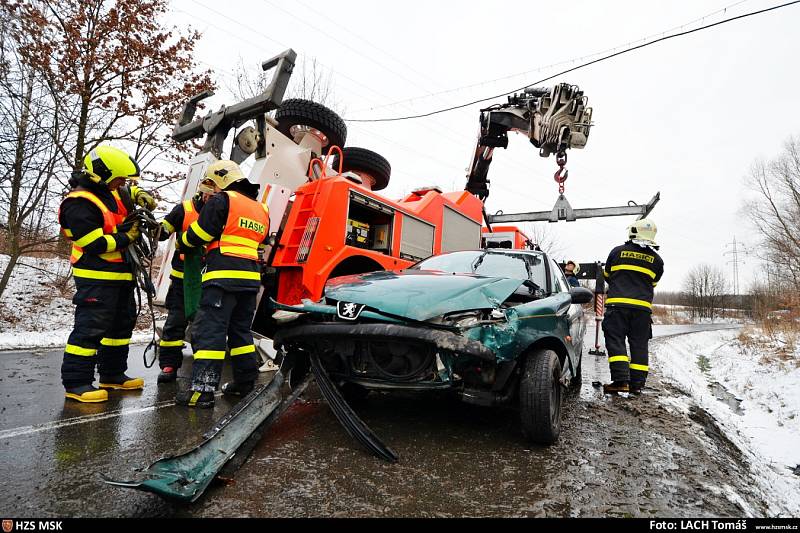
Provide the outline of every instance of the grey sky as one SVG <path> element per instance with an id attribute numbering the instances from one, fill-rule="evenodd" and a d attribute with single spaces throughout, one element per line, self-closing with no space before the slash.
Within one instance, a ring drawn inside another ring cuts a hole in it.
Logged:
<path id="1" fill-rule="evenodd" d="M 661 289 L 678 289 L 687 270 L 696 262 L 719 264 L 730 275 L 723 252 L 734 236 L 751 245 L 756 239 L 739 211 L 746 191 L 742 180 L 754 158 L 774 156 L 789 135 L 800 134 L 800 108 L 797 104 L 800 9 L 798 5 L 662 43 L 578 71 L 542 85 L 564 81 L 580 85 L 594 110 L 594 126 L 586 150 L 570 150 L 566 194 L 573 207 L 598 207 L 646 201 L 659 189 L 663 198 L 651 216 L 657 224 L 667 271 Z M 708 16 L 702 24 L 773 5 L 778 1 L 684 1 L 464 2 L 406 2 L 239 0 L 226 4 L 204 0 L 174 0 L 173 21 L 193 25 L 205 34 L 196 54 L 202 65 L 214 70 L 221 86 L 230 85 L 230 72 L 240 56 L 256 70 L 262 61 L 290 46 L 304 56 L 316 58 L 331 76 L 336 100 L 345 118 L 372 118 L 420 113 L 515 89 L 566 68 L 556 63 L 586 56 L 669 30 L 728 6 L 727 12 Z M 392 123 L 362 124 L 349 122 L 348 145 L 370 148 L 389 158 L 394 172 L 386 196 L 397 197 L 418 186 L 436 184 L 445 189 L 461 189 L 476 138 L 480 104 L 428 118 Z M 488 211 L 550 210 L 557 197 L 554 158 L 543 159 L 522 136 L 512 136 L 508 150 L 495 151 Z M 610 248 L 622 242 L 632 216 L 548 225 L 569 258 L 582 261 L 604 260 Z M 749 257 L 740 281 L 746 288 L 758 261 Z M 213 107 L 230 100 L 222 92 L 211 102 Z M 469 85 L 473 86 L 437 95 L 432 94 Z"/>

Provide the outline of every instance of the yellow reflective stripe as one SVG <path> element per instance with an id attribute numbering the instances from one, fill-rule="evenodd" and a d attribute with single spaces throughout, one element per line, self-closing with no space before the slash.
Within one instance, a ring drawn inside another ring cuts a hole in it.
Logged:
<path id="1" fill-rule="evenodd" d="M 83 255 L 82 251 L 73 246 L 71 252 L 71 259 L 75 258 L 73 262 L 76 262 Z"/>
<path id="2" fill-rule="evenodd" d="M 650 309 L 652 308 L 652 303 L 642 300 L 627 298 L 609 298 L 606 300 L 606 304 L 622 303 L 640 306 Z"/>
<path id="3" fill-rule="evenodd" d="M 182 347 L 184 343 L 184 340 L 169 341 L 161 339 L 159 343 L 160 347 Z"/>
<path id="4" fill-rule="evenodd" d="M 256 259 L 258 258 L 258 254 L 256 249 L 238 246 L 220 246 L 219 248 L 221 253 L 226 254 L 235 254 L 242 255 Z"/>
<path id="5" fill-rule="evenodd" d="M 189 229 L 193 230 L 200 238 L 207 242 L 213 241 L 214 237 L 202 229 L 197 221 L 195 221 L 190 225 Z"/>
<path id="6" fill-rule="evenodd" d="M 618 356 L 613 356 L 608 358 L 608 362 L 610 363 L 619 362 L 628 362 L 630 358 L 626 355 L 616 355 Z"/>
<path id="7" fill-rule="evenodd" d="M 621 264 L 623 265 L 615 265 L 611 267 L 611 271 L 626 270 L 634 271 L 646 274 L 647 275 L 654 279 L 656 278 L 656 273 L 651 270 L 646 268 L 633 265 Z"/>
<path id="8" fill-rule="evenodd" d="M 606 271 L 604 269 L 603 274 L 603 276 L 607 278 L 611 275 Z"/>
<path id="9" fill-rule="evenodd" d="M 184 232 L 181 236 L 181 240 L 182 244 L 188 247 L 195 247 L 187 240 L 188 232 Z"/>
<path id="10" fill-rule="evenodd" d="M 655 287 L 656 287 L 658 283 L 656 282 L 652 282 L 652 286 Z"/>
<path id="11" fill-rule="evenodd" d="M 129 345 L 131 340 L 130 338 L 124 339 L 102 338 L 101 341 L 101 345 L 106 346 L 122 346 Z"/>
<path id="12" fill-rule="evenodd" d="M 104 235 L 104 237 L 106 241 L 106 252 L 111 252 L 116 249 L 116 242 L 113 236 L 111 235 Z"/>
<path id="13" fill-rule="evenodd" d="M 172 269 L 170 275 L 174 277 L 179 279 L 183 279 L 184 277 L 184 273 L 175 269 Z"/>
<path id="14" fill-rule="evenodd" d="M 98 239 L 103 237 L 103 228 L 98 228 L 93 230 L 74 242 L 75 246 L 82 248 L 93 242 Z"/>
<path id="15" fill-rule="evenodd" d="M 81 356 L 92 356 L 96 355 L 97 349 L 85 348 L 75 345 L 67 344 L 65 348 L 65 352 L 69 354 Z"/>
<path id="16" fill-rule="evenodd" d="M 251 353 L 256 351 L 254 344 L 250 344 L 242 347 L 232 348 L 230 351 L 231 356 L 242 355 L 242 354 Z"/>
<path id="17" fill-rule="evenodd" d="M 255 240 L 243 237 L 232 235 L 223 235 L 220 239 L 220 243 L 224 245 L 226 243 L 238 244 L 252 248 L 257 248 L 259 242 Z"/>
<path id="18" fill-rule="evenodd" d="M 175 227 L 169 222 L 165 219 L 161 221 L 162 226 L 166 229 L 168 233 L 172 233 L 175 232 Z"/>
<path id="19" fill-rule="evenodd" d="M 194 353 L 194 359 L 204 359 L 219 360 L 224 359 L 225 355 L 225 350 L 199 350 Z"/>
<path id="20" fill-rule="evenodd" d="M 632 370 L 636 370 L 640 371 L 647 372 L 649 371 L 649 367 L 646 365 L 634 364 L 630 364 L 630 369 Z"/>
<path id="21" fill-rule="evenodd" d="M 260 273 L 258 272 L 231 270 L 215 270 L 217 271 L 206 272 L 202 277 L 202 282 L 215 279 L 236 279 L 255 280 L 260 281 Z"/>
<path id="22" fill-rule="evenodd" d="M 93 194 L 86 191 L 75 191 L 68 194 L 66 198 L 81 198 L 89 200 L 101 210 L 101 212 L 105 213 L 110 211 L 106 205 L 98 198 Z"/>
<path id="23" fill-rule="evenodd" d="M 99 271 L 86 269 L 73 268 L 73 276 L 78 277 L 96 279 L 120 281 L 132 281 L 134 276 L 130 273 L 123 273 Z"/>
<path id="24" fill-rule="evenodd" d="M 114 260 L 121 259 L 122 259 L 122 255 L 120 251 L 115 251 L 113 252 L 108 252 L 100 254 L 99 255 L 100 258 L 106 260 L 106 261 L 115 262 Z"/>
<path id="25" fill-rule="evenodd" d="M 194 208 L 193 203 L 191 199 L 187 200 L 185 200 L 182 202 L 185 214 L 194 212 Z"/>
<path id="26" fill-rule="evenodd" d="M 63 228 L 63 231 L 66 237 L 71 238 L 73 235 L 71 230 L 66 228 Z"/>
<path id="27" fill-rule="evenodd" d="M 199 398 L 200 398 L 201 392 L 195 391 L 192 395 L 189 401 L 189 405 L 191 406 L 195 406 Z"/>

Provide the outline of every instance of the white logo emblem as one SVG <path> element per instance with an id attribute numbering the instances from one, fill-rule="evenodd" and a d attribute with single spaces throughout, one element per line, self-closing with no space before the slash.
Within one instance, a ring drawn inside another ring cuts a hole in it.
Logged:
<path id="1" fill-rule="evenodd" d="M 345 320 L 356 320 L 365 306 L 362 304 L 338 301 L 337 304 L 337 313 L 339 317 Z"/>

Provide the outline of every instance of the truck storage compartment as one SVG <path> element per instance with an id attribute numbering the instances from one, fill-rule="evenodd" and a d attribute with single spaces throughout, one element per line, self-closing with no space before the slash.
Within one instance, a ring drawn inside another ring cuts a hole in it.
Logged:
<path id="1" fill-rule="evenodd" d="M 403 215 L 401 229 L 400 257 L 404 259 L 416 261 L 424 259 L 433 254 L 433 248 L 435 232 L 435 227 L 431 224 L 416 218 L 410 216 L 404 213 Z"/>
<path id="2" fill-rule="evenodd" d="M 395 210 L 369 197 L 351 191 L 345 235 L 345 245 L 372 250 L 387 254 L 391 254 L 391 239 Z"/>
<path id="3" fill-rule="evenodd" d="M 444 204 L 442 229 L 441 252 L 444 253 L 463 250 L 472 250 L 480 248 L 481 244 L 481 224 Z"/>

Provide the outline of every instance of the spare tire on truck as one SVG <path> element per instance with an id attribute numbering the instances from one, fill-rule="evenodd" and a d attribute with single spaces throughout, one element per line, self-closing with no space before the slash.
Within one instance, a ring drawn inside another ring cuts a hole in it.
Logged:
<path id="1" fill-rule="evenodd" d="M 277 130 L 294 140 L 299 133 L 313 129 L 320 133 L 323 139 L 322 144 L 323 148 L 334 145 L 342 147 L 346 141 L 347 133 L 347 128 L 344 120 L 331 110 L 321 104 L 306 99 L 286 99 L 277 110 L 274 117 L 278 124 Z"/>
<path id="2" fill-rule="evenodd" d="M 347 147 L 343 149 L 343 158 L 342 171 L 364 172 L 369 174 L 376 180 L 371 190 L 376 191 L 381 190 L 387 187 L 390 181 L 391 169 L 390 163 L 381 155 L 373 151 L 364 148 L 354 147 Z M 333 168 L 338 170 L 339 160 L 339 154 L 334 153 Z"/>

